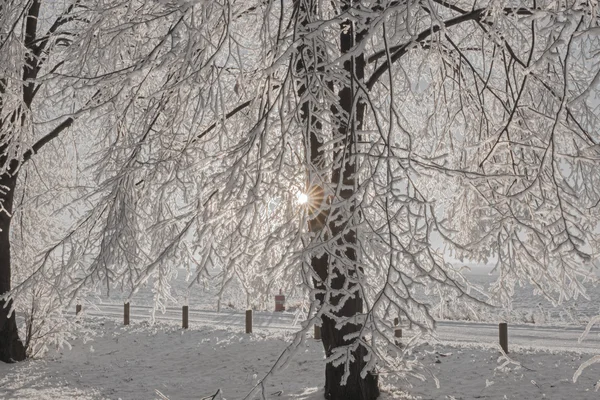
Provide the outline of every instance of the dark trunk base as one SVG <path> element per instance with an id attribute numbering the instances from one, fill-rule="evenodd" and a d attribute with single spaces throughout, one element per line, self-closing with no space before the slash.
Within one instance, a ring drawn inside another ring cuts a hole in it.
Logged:
<path id="1" fill-rule="evenodd" d="M 378 385 L 378 380 L 377 376 L 369 372 L 364 379 L 360 377 L 361 370 L 360 363 L 354 362 L 350 364 L 350 375 L 345 385 L 339 385 L 344 374 L 345 364 L 335 367 L 330 362 L 326 366 L 325 398 L 329 400 L 376 400 L 380 393 Z"/>
<path id="2" fill-rule="evenodd" d="M 368 350 L 360 344 L 357 349 L 352 354 L 353 361 L 349 363 L 348 377 L 345 385 L 341 384 L 347 366 L 345 362 L 338 366 L 334 366 L 331 362 L 326 364 L 325 377 L 325 398 L 329 400 L 375 400 L 379 397 L 380 393 L 378 385 L 378 376 L 369 371 L 364 378 L 360 376 L 362 371 L 366 365 L 365 358 Z M 336 322 L 325 315 L 322 319 L 321 335 L 322 333 L 322 343 L 327 356 L 331 356 L 335 348 L 352 344 L 352 342 L 344 339 L 344 336 L 358 331 L 360 327 L 353 324 L 347 324 L 340 328 L 336 328 Z M 355 315 L 362 307 L 362 302 L 360 298 L 353 301 L 348 299 L 340 311 L 340 313 L 348 315 Z"/>
<path id="3" fill-rule="evenodd" d="M 26 357 L 26 351 L 25 347 L 19 338 L 18 333 L 15 316 L 15 312 L 8 318 L 8 313 L 10 310 L 10 304 L 6 305 L 6 301 L 0 301 L 0 361 L 8 363 L 23 361 Z"/>

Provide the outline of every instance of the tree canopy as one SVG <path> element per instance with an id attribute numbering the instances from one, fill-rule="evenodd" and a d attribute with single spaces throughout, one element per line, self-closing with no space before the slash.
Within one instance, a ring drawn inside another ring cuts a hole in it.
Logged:
<path id="1" fill-rule="evenodd" d="M 393 317 L 398 317 L 425 333 L 434 329 L 438 301 L 476 318 L 478 305 L 490 298 L 468 282 L 451 259 L 494 263 L 499 274 L 491 294 L 506 302 L 519 282 L 527 282 L 556 303 L 581 295 L 596 260 L 600 169 L 598 118 L 598 5 L 594 2 L 534 1 L 337 0 L 169 2 L 81 0 L 72 4 L 81 11 L 76 33 L 67 32 L 63 59 L 47 74 L 59 84 L 85 94 L 78 107 L 93 103 L 92 119 L 95 185 L 85 194 L 86 207 L 68 235 L 46 253 L 65 252 L 66 257 L 53 259 L 72 297 L 90 285 L 120 286 L 133 291 L 153 277 L 159 307 L 170 300 L 170 281 L 178 265 L 185 265 L 196 280 L 208 278 L 210 268 L 219 268 L 222 291 L 233 281 L 241 282 L 251 307 L 279 288 L 306 294 L 308 314 L 303 333 L 315 324 L 327 327 L 331 339 L 324 340 L 329 363 L 342 371 L 336 380 L 360 386 L 356 399 L 376 398 L 377 391 L 363 390 L 376 366 L 385 363 L 413 368 L 393 346 Z M 32 146 L 5 147 L 4 158 L 19 159 L 15 154 Z M 298 194 L 306 194 L 307 204 L 299 204 Z M 330 398 L 350 398 L 331 390 Z M 293 345 L 305 339 L 300 332 Z M 28 78 L 19 82 L 27 90 Z"/>

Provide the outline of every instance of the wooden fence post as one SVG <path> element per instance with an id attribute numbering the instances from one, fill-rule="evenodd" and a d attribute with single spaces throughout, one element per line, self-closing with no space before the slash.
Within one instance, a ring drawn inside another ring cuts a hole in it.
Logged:
<path id="1" fill-rule="evenodd" d="M 394 330 L 394 334 L 395 340 L 394 338 L 395 343 L 397 346 L 401 346 L 402 330 L 401 328 L 395 328 Z M 399 319 L 397 316 L 394 320 L 394 326 L 398 327 L 397 326 L 399 325 Z"/>
<path id="2" fill-rule="evenodd" d="M 253 310 L 249 309 L 247 310 L 246 311 L 246 320 L 245 318 L 246 326 L 246 333 L 252 333 L 252 311 Z"/>
<path id="3" fill-rule="evenodd" d="M 124 325 L 129 325 L 130 323 L 130 304 L 128 303 L 124 303 Z"/>
<path id="4" fill-rule="evenodd" d="M 80 314 L 82 310 L 82 306 L 81 304 L 77 304 L 76 307 L 76 315 L 79 315 Z"/>
<path id="5" fill-rule="evenodd" d="M 279 295 L 275 295 L 275 311 L 277 312 L 281 312 L 285 311 L 285 297 L 283 294 L 281 289 L 280 288 Z"/>
<path id="6" fill-rule="evenodd" d="M 505 353 L 507 354 L 509 353 L 508 348 L 508 327 L 506 322 L 503 322 L 499 323 L 499 341 L 500 345 Z"/>
<path id="7" fill-rule="evenodd" d="M 189 317 L 188 319 L 189 313 L 189 307 L 186 305 L 185 304 L 182 308 L 182 328 L 184 329 L 188 329 L 188 323 Z"/>
<path id="8" fill-rule="evenodd" d="M 400 347 L 402 335 L 402 329 L 400 328 L 396 328 L 394 331 L 395 340 L 395 344 Z"/>
<path id="9" fill-rule="evenodd" d="M 317 340 L 321 340 L 321 327 L 317 325 L 314 325 L 314 339 Z"/>

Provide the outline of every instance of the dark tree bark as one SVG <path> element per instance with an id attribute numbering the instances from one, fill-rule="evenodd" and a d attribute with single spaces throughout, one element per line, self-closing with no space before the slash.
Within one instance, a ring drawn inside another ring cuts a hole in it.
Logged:
<path id="1" fill-rule="evenodd" d="M 354 206 L 347 207 L 345 203 L 352 198 L 356 189 L 356 165 L 354 157 L 357 130 L 361 130 L 364 118 L 365 104 L 360 101 L 354 106 L 358 94 L 356 82 L 364 79 L 365 60 L 363 56 L 350 58 L 343 66 L 346 78 L 339 90 L 337 103 L 331 109 L 337 128 L 332 135 L 341 138 L 342 148 L 334 154 L 334 167 L 331 173 L 331 186 L 338 189 L 334 196 L 326 198 L 323 188 L 325 179 L 323 155 L 321 147 L 322 125 L 317 115 L 319 106 L 311 102 L 312 95 L 301 104 L 301 116 L 310 147 L 308 153 L 311 203 L 322 210 L 309 221 L 309 230 L 316 240 L 327 240 L 327 235 L 337 239 L 335 253 L 312 257 L 311 266 L 320 279 L 314 281 L 315 288 L 320 289 L 317 299 L 323 305 L 326 301 L 335 308 L 343 301 L 340 308 L 333 312 L 334 317 L 352 317 L 363 312 L 363 300 L 358 292 L 345 302 L 340 295 L 325 299 L 325 289 L 341 290 L 348 284 L 350 291 L 356 284 L 351 282 L 358 274 L 356 247 L 358 234 L 351 226 L 351 217 L 355 210 Z M 335 366 L 328 362 L 325 369 L 325 398 L 332 400 L 374 400 L 379 396 L 378 377 L 369 371 L 363 379 L 361 373 L 366 364 L 364 358 L 367 353 L 366 347 L 360 346 L 352 354 L 354 360 L 349 365 L 349 375 L 344 385 L 342 382 L 346 367 L 345 363 Z M 322 84 L 327 79 L 315 79 L 316 76 L 326 77 L 322 66 L 326 58 L 325 54 L 320 52 L 319 46 L 306 44 L 299 47 L 299 55 L 295 68 L 307 78 L 299 85 L 298 93 L 301 98 L 307 91 L 313 91 L 312 85 Z M 321 334 L 323 346 L 327 356 L 333 355 L 334 349 L 351 344 L 355 339 L 346 340 L 343 336 L 360 331 L 361 325 L 347 323 L 341 328 L 336 327 L 336 321 L 325 315 L 322 320 Z M 316 11 L 316 5 L 311 1 L 296 0 L 297 24 L 305 29 Z M 342 55 L 352 49 L 358 37 L 352 22 L 346 21 L 341 25 L 340 42 Z M 333 85 L 328 83 L 329 89 L 333 91 Z M 314 171 L 318 171 L 316 181 Z M 350 6 L 348 1 L 344 10 Z"/>
<path id="2" fill-rule="evenodd" d="M 11 265 L 10 242 L 10 228 L 14 190 L 16 185 L 16 177 L 6 173 L 0 177 L 0 203 L 4 209 L 0 214 L 0 296 L 11 290 Z M 23 361 L 26 357 L 25 347 L 19 338 L 15 315 L 14 311 L 9 317 L 11 302 L 0 300 L 0 361 L 7 362 Z"/>
<path id="3" fill-rule="evenodd" d="M 7 167 L 4 174 L 0 176 L 0 296 L 4 295 L 11 290 L 11 275 L 10 228 L 12 217 L 14 191 L 16 187 L 18 166 L 18 161 L 11 159 L 7 153 L 8 145 L 0 149 L 0 166 Z M 33 101 L 35 90 L 34 80 L 37 76 L 37 61 L 33 56 L 36 37 L 40 0 L 33 0 L 28 6 L 25 22 L 24 43 L 28 50 L 23 65 L 23 78 L 22 105 L 8 117 L 8 124 L 0 119 L 0 128 L 1 136 L 9 143 L 16 124 L 24 124 L 26 116 L 26 109 L 29 109 Z M 14 311 L 9 315 L 13 301 L 0 300 L 0 361 L 7 362 L 23 361 L 26 357 L 26 350 L 18 335 L 18 330 Z M 3 99 L 6 89 L 7 81 L 1 81 L 0 86 L 0 110 L 4 106 Z"/>
<path id="4" fill-rule="evenodd" d="M 58 17 L 47 33 L 38 41 L 38 18 L 42 0 L 33 0 L 26 5 L 25 25 L 23 43 L 27 50 L 22 68 L 22 104 L 4 120 L 0 119 L 0 136 L 8 144 L 12 138 L 13 130 L 19 123 L 23 126 L 30 110 L 39 85 L 35 83 L 42 64 L 47 57 L 41 55 L 47 48 L 49 42 L 48 38 L 63 24 L 70 20 L 68 14 L 75 8 L 75 3 L 62 15 Z M 74 119 L 69 117 L 36 142 L 29 150 L 25 152 L 20 160 L 11 159 L 11 155 L 7 154 L 8 145 L 3 146 L 0 150 L 0 165 L 5 172 L 0 178 L 0 297 L 4 295 L 11 290 L 11 274 L 10 227 L 12 218 L 14 193 L 17 182 L 18 172 L 24 163 L 28 161 L 32 156 L 44 146 L 73 124 Z M 23 361 L 26 357 L 26 349 L 19 337 L 14 311 L 9 317 L 12 301 L 0 300 L 0 361 L 7 362 Z M 8 82 L 6 78 L 0 78 L 0 112 L 4 106 L 4 96 L 6 92 Z"/>
<path id="5" fill-rule="evenodd" d="M 336 258 L 343 260 L 344 274 L 339 268 L 336 277 L 329 277 L 331 289 L 342 289 L 348 284 L 349 291 L 356 285 L 345 281 L 357 279 L 358 273 L 356 248 L 357 242 L 357 232 L 352 228 L 350 219 L 355 211 L 352 199 L 357 187 L 355 149 L 358 130 L 362 129 L 365 109 L 364 101 L 354 102 L 359 94 L 356 84 L 364 79 L 365 56 L 352 57 L 343 64 L 346 75 L 345 85 L 338 92 L 338 105 L 342 111 L 334 109 L 333 113 L 336 117 L 338 128 L 334 135 L 340 137 L 344 146 L 334 154 L 335 164 L 332 175 L 332 187 L 338 188 L 337 196 L 333 201 L 342 203 L 351 202 L 349 207 L 343 205 L 337 209 L 334 203 L 329 227 L 332 237 L 338 237 Z M 350 370 L 346 385 L 339 385 L 346 368 L 343 364 L 336 367 L 330 363 L 326 366 L 326 379 L 325 392 L 326 398 L 333 400 L 374 400 L 379 396 L 378 379 L 370 370 L 363 379 L 361 373 L 366 364 L 364 358 L 367 353 L 366 347 L 360 346 L 352 354 L 355 360 L 350 363 Z M 354 324 L 346 324 L 341 329 L 337 328 L 334 320 L 325 316 L 322 321 L 321 336 L 328 357 L 334 348 L 350 344 L 355 339 L 347 340 L 343 337 L 361 330 L 362 326 Z M 358 36 L 353 23 L 345 20 L 341 27 L 340 41 L 342 54 L 348 53 L 354 46 Z M 355 292 L 354 297 L 345 301 L 340 310 L 336 312 L 336 317 L 352 317 L 363 312 L 363 301 L 359 292 Z M 313 267 L 322 280 L 326 279 L 330 269 L 328 264 L 319 259 L 313 259 Z M 340 296 L 328 300 L 337 306 L 341 300 Z"/>

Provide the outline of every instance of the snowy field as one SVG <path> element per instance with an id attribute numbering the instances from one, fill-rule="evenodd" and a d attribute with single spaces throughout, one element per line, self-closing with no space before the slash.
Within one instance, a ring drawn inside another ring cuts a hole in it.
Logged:
<path id="1" fill-rule="evenodd" d="M 239 325 L 224 327 L 215 322 L 208 324 L 194 323 L 188 331 L 180 330 L 176 323 L 157 322 L 153 326 L 143 321 L 124 328 L 121 322 L 111 318 L 85 317 L 71 349 L 59 349 L 51 352 L 46 358 L 10 365 L 0 364 L 0 399 L 171 399 L 201 399 L 208 398 L 223 399 L 261 399 L 261 394 L 247 395 L 270 368 L 292 337 L 293 331 L 271 327 L 255 329 L 255 333 L 247 335 Z M 545 351 L 525 346 L 511 346 L 510 360 L 505 359 L 493 344 L 461 343 L 442 340 L 436 343 L 422 343 L 410 357 L 421 361 L 426 369 L 424 382 L 416 378 L 400 379 L 391 371 L 381 371 L 382 400 L 401 399 L 597 399 L 600 394 L 593 389 L 600 375 L 600 366 L 593 366 L 585 370 L 575 384 L 572 378 L 576 369 L 596 351 L 592 349 L 576 351 Z M 322 400 L 324 353 L 320 342 L 309 339 L 287 368 L 278 372 L 264 387 L 265 399 Z"/>
<path id="2" fill-rule="evenodd" d="M 174 302 L 169 303 L 164 313 L 152 309 L 152 285 L 133 295 L 131 303 L 131 327 L 122 327 L 124 293 L 114 292 L 109 296 L 91 296 L 84 304 L 84 312 L 75 340 L 71 341 L 72 348 L 54 349 L 43 359 L 36 359 L 13 365 L 0 364 L 0 399 L 196 399 L 232 400 L 237 399 L 288 399 L 311 400 L 322 399 L 324 354 L 321 343 L 312 339 L 297 353 L 287 368 L 277 372 L 266 384 L 263 392 L 252 391 L 263 376 L 269 372 L 281 353 L 291 341 L 298 328 L 295 314 L 291 312 L 254 311 L 254 334 L 244 334 L 244 298 L 228 292 L 219 312 L 216 307 L 217 292 L 210 287 L 190 291 L 182 273 L 174 283 Z M 599 399 L 600 393 L 594 390 L 600 376 L 600 364 L 587 368 L 574 383 L 573 376 L 582 363 L 600 353 L 600 327 L 594 328 L 586 340 L 578 342 L 584 327 L 562 315 L 569 307 L 582 311 L 577 318 L 584 321 L 597 312 L 597 288 L 591 287 L 591 300 L 581 299 L 556 309 L 524 289 L 518 292 L 515 301 L 516 321 L 532 319 L 536 324 L 510 322 L 509 327 L 509 358 L 505 358 L 498 350 L 497 314 L 493 322 L 439 321 L 435 339 L 421 343 L 406 358 L 420 360 L 425 370 L 418 371 L 424 379 L 398 376 L 397 371 L 379 370 L 382 392 L 381 400 L 402 399 L 584 399 Z M 190 330 L 181 330 L 181 303 L 190 303 Z M 472 274 L 482 285 L 492 280 L 487 274 Z M 288 298 L 288 307 L 297 301 Z M 155 324 L 149 323 L 154 314 Z"/>

